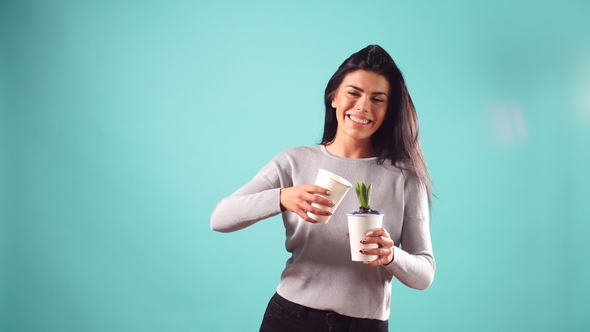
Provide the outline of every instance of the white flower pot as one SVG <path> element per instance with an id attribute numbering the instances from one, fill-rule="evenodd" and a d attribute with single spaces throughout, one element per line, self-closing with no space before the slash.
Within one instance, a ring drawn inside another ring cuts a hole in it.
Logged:
<path id="1" fill-rule="evenodd" d="M 360 253 L 360 250 L 364 248 L 377 248 L 378 244 L 363 244 L 360 242 L 366 235 L 370 229 L 381 228 L 383 220 L 384 214 L 359 213 L 355 214 L 347 214 L 352 261 L 358 261 L 369 262 L 377 259 L 378 255 L 368 255 Z"/>

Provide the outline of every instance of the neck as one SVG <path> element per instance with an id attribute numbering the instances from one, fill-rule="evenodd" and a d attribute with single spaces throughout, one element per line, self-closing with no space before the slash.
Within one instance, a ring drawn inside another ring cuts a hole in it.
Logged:
<path id="1" fill-rule="evenodd" d="M 369 138 L 361 141 L 357 140 L 348 140 L 340 139 L 336 138 L 330 142 L 326 144 L 327 151 L 334 155 L 343 157 L 348 158 L 352 158 L 356 159 L 365 158 L 375 157 L 377 152 L 373 149 L 372 144 Z"/>

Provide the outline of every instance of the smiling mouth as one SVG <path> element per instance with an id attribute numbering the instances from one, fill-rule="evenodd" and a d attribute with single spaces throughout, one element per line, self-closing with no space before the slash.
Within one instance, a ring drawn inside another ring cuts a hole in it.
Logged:
<path id="1" fill-rule="evenodd" d="M 348 115 L 348 118 L 354 122 L 358 124 L 360 124 L 364 125 L 369 123 L 372 122 L 371 120 L 364 118 L 357 117 L 353 115 Z"/>

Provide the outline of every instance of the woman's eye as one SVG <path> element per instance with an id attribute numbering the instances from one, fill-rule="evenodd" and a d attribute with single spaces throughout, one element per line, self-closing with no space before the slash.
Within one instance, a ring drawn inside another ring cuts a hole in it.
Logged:
<path id="1" fill-rule="evenodd" d="M 379 98 L 374 98 L 373 100 L 376 102 L 382 103 L 383 101 L 384 103 L 384 100 Z"/>
<path id="2" fill-rule="evenodd" d="M 352 96 L 359 96 L 359 93 L 354 91 L 349 91 L 348 94 Z"/>

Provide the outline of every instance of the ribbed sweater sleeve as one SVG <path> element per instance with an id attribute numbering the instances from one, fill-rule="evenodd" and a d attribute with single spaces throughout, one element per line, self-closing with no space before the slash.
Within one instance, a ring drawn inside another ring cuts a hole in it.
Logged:
<path id="1" fill-rule="evenodd" d="M 384 267 L 404 284 L 409 287 L 422 290 L 427 288 L 432 283 L 436 268 L 432 247 L 430 234 L 429 205 L 426 191 L 424 186 L 420 183 L 416 177 L 410 177 L 406 176 L 404 191 L 404 212 L 401 239 L 402 248 L 394 247 L 394 260 L 388 265 Z"/>
<path id="2" fill-rule="evenodd" d="M 213 230 L 221 232 L 231 232 L 239 230 L 249 226 L 261 220 L 277 215 L 281 213 L 280 202 L 280 192 L 281 188 L 279 182 L 270 180 L 265 174 L 268 173 L 268 169 L 274 167 L 274 163 L 271 162 L 262 170 L 249 182 L 231 195 L 221 200 L 212 213 L 210 220 L 210 225 Z"/>

